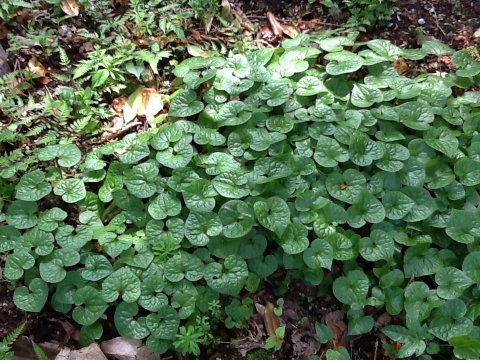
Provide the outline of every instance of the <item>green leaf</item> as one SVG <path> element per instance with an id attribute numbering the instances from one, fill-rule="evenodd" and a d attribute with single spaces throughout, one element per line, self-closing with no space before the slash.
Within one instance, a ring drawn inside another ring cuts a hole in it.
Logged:
<path id="1" fill-rule="evenodd" d="M 98 281 L 108 276 L 113 272 L 113 268 L 111 263 L 105 256 L 101 255 L 89 255 L 85 263 L 85 268 L 81 271 L 82 278 L 88 281 Z"/>
<path id="2" fill-rule="evenodd" d="M 303 224 L 297 221 L 293 221 L 286 226 L 285 230 L 278 241 L 282 248 L 286 254 L 298 254 L 303 252 L 309 245 L 308 235 L 308 231 L 307 227 Z"/>
<path id="3" fill-rule="evenodd" d="M 58 164 L 63 167 L 71 167 L 75 165 L 80 161 L 81 157 L 81 153 L 78 147 L 74 144 L 61 144 L 59 145 L 49 145 L 38 152 L 38 156 L 39 160 L 44 161 L 49 161 L 58 158 Z"/>
<path id="4" fill-rule="evenodd" d="M 278 235 L 282 235 L 287 226 L 290 219 L 290 210 L 286 202 L 282 199 L 278 197 L 272 197 L 266 200 L 262 200 L 255 202 L 253 207 L 255 215 L 259 223 L 264 227 L 274 232 Z"/>
<path id="5" fill-rule="evenodd" d="M 395 246 L 393 238 L 386 232 L 382 230 L 373 230 L 371 233 L 369 238 L 362 238 L 360 244 L 360 253 L 365 260 L 375 262 L 373 261 L 385 260 L 387 261 L 392 258 L 395 250 Z"/>
<path id="6" fill-rule="evenodd" d="M 221 233 L 223 225 L 219 217 L 216 213 L 210 212 L 205 212 L 191 211 L 187 218 L 185 222 L 185 235 L 191 244 L 195 246 L 204 246 L 208 244 L 210 240 L 210 237 L 219 235 Z"/>
<path id="7" fill-rule="evenodd" d="M 367 166 L 371 164 L 375 160 L 381 159 L 384 155 L 384 151 L 383 147 L 376 142 L 372 140 L 366 135 L 362 133 L 355 136 L 350 144 L 349 148 L 349 152 L 350 160 L 355 164 L 361 166 Z"/>
<path id="8" fill-rule="evenodd" d="M 301 96 L 311 96 L 316 95 L 322 92 L 328 92 L 324 85 L 320 79 L 314 76 L 304 76 L 299 80 L 297 84 L 296 95 Z"/>
<path id="9" fill-rule="evenodd" d="M 177 117 L 187 117 L 192 116 L 201 112 L 204 107 L 203 103 L 197 100 L 197 96 L 195 92 L 191 90 L 184 90 L 176 95 L 172 102 L 170 106 L 169 115 Z"/>
<path id="10" fill-rule="evenodd" d="M 205 268 L 204 273 L 204 277 L 209 287 L 215 291 L 225 295 L 237 296 L 245 284 L 248 276 L 248 267 L 244 260 L 239 255 L 229 255 L 224 259 L 223 264 L 215 262 L 209 263 Z"/>
<path id="11" fill-rule="evenodd" d="M 406 102 L 400 105 L 395 108 L 401 123 L 402 123 L 409 128 L 416 130 L 424 131 L 429 129 L 431 124 L 434 120 L 434 114 L 431 108 L 427 105 L 417 101 L 413 101 L 409 102 Z"/>
<path id="12" fill-rule="evenodd" d="M 315 239 L 310 245 L 303 253 L 303 259 L 305 263 L 308 267 L 312 269 L 316 269 L 325 268 L 330 270 L 332 265 L 333 259 L 333 249 L 330 243 L 324 239 Z"/>
<path id="13" fill-rule="evenodd" d="M 455 174 L 459 179 L 462 184 L 466 186 L 475 186 L 480 184 L 480 162 L 474 160 L 467 157 L 463 157 L 455 162 L 454 169 Z"/>
<path id="14" fill-rule="evenodd" d="M 76 306 L 72 313 L 73 319 L 79 324 L 87 326 L 94 324 L 103 314 L 108 307 L 108 305 L 102 298 L 100 291 L 90 285 L 86 285 L 76 290 L 73 296 L 73 301 Z"/>
<path id="15" fill-rule="evenodd" d="M 162 192 L 156 197 L 151 201 L 148 207 L 148 212 L 152 218 L 157 220 L 161 220 L 169 216 L 173 217 L 179 214 L 181 210 L 181 205 L 180 201 L 173 192 L 167 190 Z"/>
<path id="16" fill-rule="evenodd" d="M 28 289 L 26 286 L 22 286 L 15 288 L 13 299 L 15 306 L 22 310 L 29 312 L 40 312 L 44 306 L 47 300 L 48 296 L 48 286 L 42 279 L 38 278 L 33 278 L 28 285 Z"/>
<path id="17" fill-rule="evenodd" d="M 137 137 L 137 134 L 128 134 L 123 138 L 122 143 L 122 148 L 120 151 L 119 159 L 122 163 L 127 164 L 134 164 L 150 155 L 150 151 L 146 142 Z"/>
<path id="18" fill-rule="evenodd" d="M 373 327 L 375 322 L 372 316 L 361 316 L 360 317 L 356 317 L 349 319 L 348 328 L 348 333 L 352 335 L 358 335 L 365 334 L 371 331 Z"/>
<path id="19" fill-rule="evenodd" d="M 38 220 L 36 214 L 38 208 L 36 202 L 30 202 L 19 200 L 15 200 L 17 201 L 12 202 L 8 209 L 6 213 L 6 220 L 8 224 L 13 226 L 18 229 L 27 229 L 35 226 Z"/>
<path id="20" fill-rule="evenodd" d="M 442 265 L 441 261 L 438 255 L 438 249 L 430 248 L 423 245 L 414 246 L 407 249 L 404 256 L 404 272 L 406 277 L 416 276 L 417 277 L 435 274 L 439 270 L 441 269 Z"/>
<path id="21" fill-rule="evenodd" d="M 56 230 L 61 222 L 67 218 L 68 214 L 60 208 L 56 207 L 49 209 L 40 213 L 38 221 L 38 227 L 40 230 L 48 232 Z"/>
<path id="22" fill-rule="evenodd" d="M 16 198 L 21 200 L 28 201 L 37 201 L 46 196 L 51 192 L 52 188 L 50 184 L 45 181 L 45 174 L 40 170 L 35 170 L 22 176 L 15 188 L 16 190 Z"/>
<path id="23" fill-rule="evenodd" d="M 194 150 L 191 144 L 191 136 L 185 136 L 172 146 L 162 151 L 157 152 L 156 156 L 156 160 L 162 165 L 174 169 L 181 168 L 187 166 L 191 160 L 194 154 Z"/>
<path id="24" fill-rule="evenodd" d="M 222 233 L 228 238 L 238 238 L 247 235 L 250 231 L 255 223 L 255 216 L 252 207 L 240 200 L 229 200 L 220 207 L 218 214 L 223 224 Z"/>
<path id="25" fill-rule="evenodd" d="M 24 233 L 22 237 L 22 245 L 27 248 L 34 248 L 34 250 L 37 255 L 44 256 L 49 255 L 53 251 L 54 247 L 54 238 L 53 234 L 41 230 L 37 227 L 36 227 Z"/>
<path id="26" fill-rule="evenodd" d="M 136 319 L 139 309 L 137 303 L 132 303 L 122 302 L 117 306 L 115 311 L 114 320 L 115 326 L 121 336 L 133 339 L 142 339 L 146 337 L 151 333 L 147 326 L 145 317 L 141 317 Z"/>
<path id="27" fill-rule="evenodd" d="M 329 326 L 316 322 L 315 325 L 315 332 L 318 340 L 323 344 L 327 343 L 332 339 L 334 335 L 332 330 Z"/>
<path id="28" fill-rule="evenodd" d="M 440 269 L 435 275 L 435 282 L 439 285 L 437 289 L 437 293 L 439 297 L 449 300 L 459 298 L 466 289 L 473 285 L 473 281 L 466 274 L 460 270 L 454 267 L 445 267 Z"/>
<path id="29" fill-rule="evenodd" d="M 456 153 L 458 149 L 459 144 L 458 140 L 452 131 L 446 127 L 438 127 L 429 129 L 426 133 L 424 137 L 427 144 L 431 147 L 448 156 L 449 157 L 453 157 Z"/>
<path id="30" fill-rule="evenodd" d="M 480 219 L 478 211 L 460 210 L 453 209 L 447 223 L 446 234 L 456 241 L 467 244 L 473 243 L 474 241 L 480 237 Z"/>
<path id="31" fill-rule="evenodd" d="M 375 103 L 383 102 L 383 97 L 382 93 L 379 89 L 374 86 L 359 84 L 355 84 L 352 91 L 351 96 L 351 101 L 354 106 L 362 108 L 366 108 L 369 107 Z"/>
<path id="32" fill-rule="evenodd" d="M 44 260 L 40 262 L 39 267 L 39 272 L 41 277 L 45 282 L 52 283 L 59 283 L 65 278 L 66 274 L 66 270 L 64 269 L 64 265 L 62 260 L 58 258 L 51 258 L 53 259 Z"/>
<path id="33" fill-rule="evenodd" d="M 199 258 L 194 255 L 184 252 L 180 252 L 180 253 L 168 259 L 165 264 L 164 268 L 164 272 L 165 278 L 169 281 L 174 282 L 178 282 L 184 279 L 184 278 L 192 282 L 197 281 L 203 278 L 204 272 L 204 264 Z"/>
<path id="34" fill-rule="evenodd" d="M 6 257 L 5 266 L 3 270 L 3 274 L 6 279 L 13 280 L 17 280 L 21 278 L 24 274 L 24 270 L 31 269 L 35 264 L 35 260 L 33 256 L 27 251 L 21 248 L 17 249 L 11 254 Z"/>
<path id="35" fill-rule="evenodd" d="M 386 217 L 393 220 L 399 220 L 405 217 L 411 211 L 415 204 L 415 202 L 409 197 L 403 193 L 399 191 L 389 191 L 385 193 L 382 199 L 382 203 L 385 209 Z"/>
<path id="36" fill-rule="evenodd" d="M 137 197 L 142 198 L 148 198 L 155 194 L 156 190 L 156 186 L 155 181 L 158 177 L 159 169 L 154 163 L 150 162 L 146 162 L 141 164 L 135 165 L 130 171 L 126 173 L 124 181 L 130 193 Z"/>
<path id="37" fill-rule="evenodd" d="M 141 294 L 138 300 L 138 304 L 143 308 L 150 311 L 154 312 L 158 311 L 162 307 L 168 304 L 168 299 L 166 295 L 161 292 L 164 287 L 164 283 L 160 281 L 159 282 L 156 273 L 148 276 L 142 281 L 141 290 Z"/>
<path id="38" fill-rule="evenodd" d="M 204 179 L 200 179 L 192 182 L 183 192 L 183 196 L 185 204 L 191 211 L 210 211 L 214 209 L 215 205 L 215 197 L 217 194 L 212 184 L 209 180 Z"/>
<path id="39" fill-rule="evenodd" d="M 327 73 L 331 75 L 337 75 L 355 72 L 360 69 L 363 65 L 363 59 L 359 56 L 353 53 L 348 51 L 343 50 L 336 52 L 327 54 L 324 58 L 330 61 L 327 65 L 326 68 Z"/>
<path id="40" fill-rule="evenodd" d="M 258 94 L 258 95 L 262 100 L 266 100 L 267 104 L 268 105 L 273 107 L 281 105 L 285 103 L 293 92 L 293 90 L 289 82 L 281 81 L 274 81 L 270 82 L 263 87 Z"/>
<path id="41" fill-rule="evenodd" d="M 170 340 L 174 339 L 177 333 L 180 321 L 178 314 L 171 306 L 166 305 L 159 309 L 158 312 L 148 315 L 146 319 L 146 324 L 151 333 L 154 338 L 159 339 Z"/>
<path id="42" fill-rule="evenodd" d="M 86 195 L 86 190 L 83 181 L 80 179 L 60 179 L 54 188 L 55 195 L 61 196 L 64 201 L 68 203 L 75 203 L 80 201 L 84 199 Z"/>
<path id="43" fill-rule="evenodd" d="M 346 169 L 344 173 L 332 172 L 327 178 L 325 182 L 326 189 L 331 196 L 343 202 L 351 204 L 358 198 L 364 189 L 366 189 L 366 180 L 364 175 L 355 169 Z"/>
<path id="44" fill-rule="evenodd" d="M 372 50 L 379 55 L 389 59 L 393 61 L 403 54 L 403 50 L 390 42 L 391 41 L 380 39 L 375 39 L 367 42 L 366 45 Z"/>
<path id="45" fill-rule="evenodd" d="M 216 191 L 222 196 L 226 198 L 230 198 L 237 199 L 247 196 L 250 192 L 246 185 L 247 183 L 247 179 L 244 175 L 239 172 L 235 171 L 227 171 L 216 176 L 212 181 L 212 183 Z"/>
<path id="46" fill-rule="evenodd" d="M 345 162 L 349 160 L 349 155 L 348 151 L 341 146 L 336 140 L 326 136 L 322 135 L 317 137 L 317 145 L 315 150 L 314 159 L 320 166 L 327 167 L 333 167 L 337 166 L 339 162 Z"/>
<path id="47" fill-rule="evenodd" d="M 345 276 L 340 277 L 335 280 L 333 284 L 333 292 L 336 298 L 343 303 L 350 305 L 354 308 L 362 308 L 368 294 L 369 286 L 369 281 L 365 273 L 359 270 L 352 270 Z"/>
<path id="48" fill-rule="evenodd" d="M 480 251 L 475 251 L 471 252 L 464 258 L 462 266 L 462 271 L 478 285 L 480 284 Z"/>
<path id="49" fill-rule="evenodd" d="M 385 217 L 385 210 L 381 202 L 377 199 L 371 194 L 365 191 L 362 191 L 359 196 L 353 204 L 349 207 L 347 211 L 348 219 L 348 223 L 353 227 L 357 228 L 363 226 L 366 222 L 373 223 L 379 223 L 383 221 Z"/>
<path id="50" fill-rule="evenodd" d="M 117 300 L 121 294 L 123 300 L 127 303 L 133 303 L 137 301 L 141 293 L 141 284 L 139 279 L 129 267 L 122 267 L 114 272 L 105 279 L 102 284 L 102 297 L 106 302 L 111 303 Z"/>

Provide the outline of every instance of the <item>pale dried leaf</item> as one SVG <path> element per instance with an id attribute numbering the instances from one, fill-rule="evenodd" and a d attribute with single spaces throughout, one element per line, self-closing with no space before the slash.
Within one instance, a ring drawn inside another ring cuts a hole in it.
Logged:
<path id="1" fill-rule="evenodd" d="M 132 121 L 137 115 L 142 105 L 143 97 L 143 91 L 144 87 L 140 86 L 129 96 L 125 105 L 123 109 L 123 115 L 125 123 Z"/>
<path id="2" fill-rule="evenodd" d="M 79 6 L 76 0 L 63 0 L 60 5 L 61 9 L 68 15 L 74 17 L 78 16 L 80 12 Z"/>
<path id="3" fill-rule="evenodd" d="M 40 77 L 45 77 L 46 73 L 45 67 L 43 66 L 36 56 L 32 56 L 27 65 L 27 70 L 32 73 L 37 75 Z"/>
<path id="4" fill-rule="evenodd" d="M 267 18 L 269 22 L 271 28 L 273 32 L 276 36 L 282 36 L 283 34 L 283 28 L 282 26 L 271 12 L 267 12 Z"/>
<path id="5" fill-rule="evenodd" d="M 275 336 L 276 334 L 276 330 L 281 326 L 280 321 L 280 320 L 274 311 L 275 307 L 272 303 L 268 303 L 265 307 L 264 318 L 265 327 L 266 331 L 269 336 Z"/>
<path id="6" fill-rule="evenodd" d="M 155 115 L 157 115 L 163 108 L 163 103 L 160 94 L 155 89 L 151 88 L 143 88 L 142 103 L 138 111 L 137 115 L 144 116 L 149 120 L 153 119 Z"/>

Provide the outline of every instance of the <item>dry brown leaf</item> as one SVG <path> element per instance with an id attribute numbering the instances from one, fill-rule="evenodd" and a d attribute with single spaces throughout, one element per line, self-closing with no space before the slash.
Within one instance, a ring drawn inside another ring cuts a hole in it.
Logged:
<path id="1" fill-rule="evenodd" d="M 280 320 L 274 311 L 275 306 L 271 303 L 267 303 L 265 307 L 264 318 L 265 328 L 269 336 L 276 336 L 276 330 L 281 326 L 280 324 Z"/>
<path id="2" fill-rule="evenodd" d="M 163 108 L 163 103 L 160 94 L 155 89 L 151 88 L 144 88 L 142 96 L 142 103 L 137 115 L 145 116 L 148 120 L 152 120 Z"/>
<path id="3" fill-rule="evenodd" d="M 112 107 L 115 112 L 119 115 L 122 113 L 124 108 L 127 101 L 127 99 L 125 96 L 121 96 L 123 97 L 115 98 L 112 102 Z"/>
<path id="4" fill-rule="evenodd" d="M 294 26 L 290 25 L 282 25 L 283 32 L 289 37 L 291 38 L 295 38 L 299 33 L 297 29 Z"/>
<path id="5" fill-rule="evenodd" d="M 407 72 L 408 70 L 408 65 L 404 59 L 402 58 L 398 58 L 393 64 L 394 69 L 396 70 L 399 75 L 401 75 Z"/>
<path id="6" fill-rule="evenodd" d="M 45 68 L 41 63 L 36 56 L 32 56 L 27 65 L 27 70 L 32 73 L 37 75 L 40 77 L 44 77 L 46 76 L 46 72 Z"/>
<path id="7" fill-rule="evenodd" d="M 267 19 L 273 32 L 276 36 L 282 36 L 283 34 L 283 28 L 282 26 L 271 12 L 267 12 Z"/>
<path id="8" fill-rule="evenodd" d="M 78 16 L 80 12 L 80 9 L 78 3 L 75 1 L 77 0 L 63 0 L 60 5 L 61 9 L 68 15 L 74 17 Z"/>
<path id="9" fill-rule="evenodd" d="M 67 334 L 69 337 L 78 342 L 80 342 L 80 334 L 79 329 L 69 322 L 68 321 L 56 320 L 57 321 L 61 324 L 64 330 Z"/>

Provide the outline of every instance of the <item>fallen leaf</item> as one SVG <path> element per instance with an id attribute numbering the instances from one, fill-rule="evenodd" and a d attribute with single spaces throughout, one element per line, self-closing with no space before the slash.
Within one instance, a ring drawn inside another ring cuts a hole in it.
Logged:
<path id="1" fill-rule="evenodd" d="M 208 53 L 203 49 L 199 46 L 190 44 L 188 45 L 187 46 L 187 50 L 190 55 L 196 57 L 209 57 Z"/>
<path id="2" fill-rule="evenodd" d="M 76 0 L 63 0 L 60 5 L 61 9 L 68 15 L 74 17 L 78 16 L 80 12 L 80 10 Z"/>
<path id="3" fill-rule="evenodd" d="M 398 58 L 393 64 L 394 69 L 396 70 L 399 75 L 401 75 L 407 72 L 408 70 L 408 65 L 404 59 L 402 58 Z"/>
<path id="4" fill-rule="evenodd" d="M 295 38 L 299 33 L 297 29 L 294 26 L 290 25 L 282 25 L 283 31 L 287 36 L 291 38 Z"/>
<path id="5" fill-rule="evenodd" d="M 80 334 L 79 329 L 69 322 L 67 321 L 58 320 L 58 321 L 62 326 L 65 331 L 69 337 L 78 342 L 80 342 Z"/>
<path id="6" fill-rule="evenodd" d="M 283 34 L 283 28 L 282 26 L 271 12 L 267 12 L 267 19 L 273 32 L 276 36 L 282 36 Z"/>
<path id="7" fill-rule="evenodd" d="M 159 93 L 155 89 L 151 88 L 144 88 L 142 96 L 142 103 L 137 115 L 145 116 L 148 120 L 152 120 L 163 108 L 163 102 Z"/>
<path id="8" fill-rule="evenodd" d="M 473 33 L 473 37 L 478 38 L 480 38 L 480 28 L 479 28 Z"/>
<path id="9" fill-rule="evenodd" d="M 268 303 L 265 307 L 264 318 L 265 328 L 269 336 L 276 336 L 276 330 L 281 326 L 280 324 L 280 320 L 274 311 L 274 306 L 272 303 Z"/>
<path id="10" fill-rule="evenodd" d="M 140 86 L 129 96 L 125 105 L 123 109 L 123 116 L 125 123 L 132 121 L 137 115 L 142 105 L 143 91 L 144 87 Z"/>
<path id="11" fill-rule="evenodd" d="M 127 101 L 127 99 L 125 96 L 121 96 L 123 97 L 115 98 L 112 102 L 112 107 L 114 111 L 118 114 L 120 114 L 122 113 Z"/>
<path id="12" fill-rule="evenodd" d="M 37 75 L 40 77 L 45 77 L 46 73 L 45 67 L 43 66 L 36 56 L 32 56 L 27 65 L 27 70 L 32 73 Z"/>

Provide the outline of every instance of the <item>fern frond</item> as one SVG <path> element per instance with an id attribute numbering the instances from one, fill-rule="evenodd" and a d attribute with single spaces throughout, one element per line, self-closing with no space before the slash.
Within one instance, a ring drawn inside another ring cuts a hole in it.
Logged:
<path id="1" fill-rule="evenodd" d="M 8 334 L 6 335 L 2 342 L 4 344 L 8 346 L 9 347 L 11 347 L 19 337 L 24 330 L 26 325 L 26 322 L 24 322 L 18 326 L 12 331 Z"/>
<path id="2" fill-rule="evenodd" d="M 58 48 L 58 49 L 60 57 L 60 61 L 61 65 L 66 67 L 70 65 L 70 60 L 65 50 L 61 47 Z"/>
<path id="3" fill-rule="evenodd" d="M 91 60 L 87 60 L 79 64 L 79 66 L 75 69 L 73 78 L 74 80 L 79 78 L 83 76 L 93 68 L 94 62 Z"/>
<path id="4" fill-rule="evenodd" d="M 44 124 L 40 124 L 35 126 L 31 129 L 24 135 L 27 137 L 35 137 L 39 135 L 46 129 L 46 125 Z"/>
<path id="5" fill-rule="evenodd" d="M 69 129 L 74 132 L 79 132 L 85 128 L 88 124 L 90 120 L 90 118 L 88 117 L 84 117 L 74 121 L 73 123 L 69 125 Z"/>
<path id="6" fill-rule="evenodd" d="M 32 340 L 32 343 L 33 349 L 38 360 L 50 360 L 41 347 L 34 342 Z"/>

